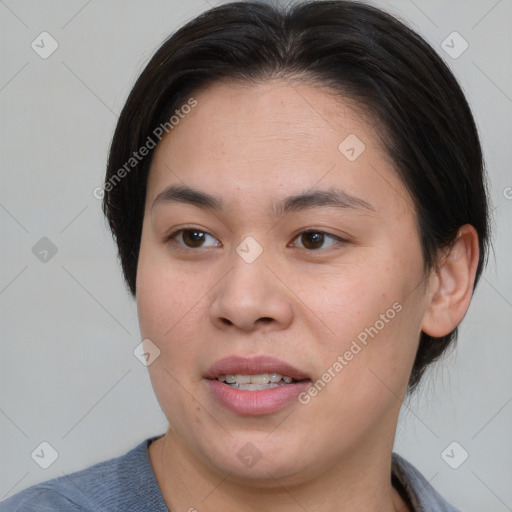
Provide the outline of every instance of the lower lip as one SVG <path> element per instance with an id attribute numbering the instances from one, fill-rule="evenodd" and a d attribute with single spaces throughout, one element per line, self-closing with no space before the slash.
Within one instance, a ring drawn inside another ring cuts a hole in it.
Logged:
<path id="1" fill-rule="evenodd" d="M 273 413 L 281 409 L 296 399 L 299 394 L 307 389 L 311 385 L 309 380 L 288 384 L 265 390 L 251 391 L 235 389 L 226 384 L 214 379 L 208 379 L 207 383 L 211 392 L 219 403 L 226 408 L 235 413 L 245 415 L 263 415 Z"/>

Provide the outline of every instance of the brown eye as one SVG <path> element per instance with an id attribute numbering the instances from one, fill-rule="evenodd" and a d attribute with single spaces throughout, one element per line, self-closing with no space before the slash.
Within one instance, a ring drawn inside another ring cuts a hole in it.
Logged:
<path id="1" fill-rule="evenodd" d="M 316 250 L 329 247 L 338 243 L 342 239 L 333 235 L 328 234 L 321 231 L 305 231 L 298 236 L 296 240 L 300 241 L 299 247 L 310 250 Z"/>
<path id="2" fill-rule="evenodd" d="M 306 232 L 301 235 L 301 240 L 305 248 L 310 249 L 318 249 L 323 245 L 324 241 L 324 234 L 317 232 Z"/>
<path id="3" fill-rule="evenodd" d="M 182 233 L 182 239 L 185 244 L 190 247 L 198 247 L 202 245 L 206 236 L 203 232 L 195 230 L 184 230 Z"/>
<path id="4" fill-rule="evenodd" d="M 217 240 L 212 236 L 205 232 L 197 229 L 191 228 L 182 229 L 170 235 L 168 239 L 176 241 L 178 244 L 183 246 L 187 248 L 194 248 L 209 247 L 219 245 Z"/>

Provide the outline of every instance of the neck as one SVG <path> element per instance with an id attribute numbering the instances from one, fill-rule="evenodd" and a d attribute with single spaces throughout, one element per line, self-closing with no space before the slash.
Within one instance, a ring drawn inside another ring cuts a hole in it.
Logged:
<path id="1" fill-rule="evenodd" d="M 269 511 L 292 512 L 303 510 L 310 512 L 345 512 L 364 509 L 368 512 L 409 512 L 408 508 L 391 484 L 391 457 L 392 445 L 384 452 L 379 442 L 380 454 L 370 446 L 346 456 L 337 465 L 318 472 L 315 477 L 295 475 L 289 480 L 277 480 L 269 474 L 265 481 L 251 482 L 242 481 L 233 473 L 223 473 L 206 461 L 198 458 L 170 429 L 166 435 L 151 444 L 149 450 L 150 459 L 163 496 L 170 511 L 213 512 L 220 510 L 243 512 Z"/>

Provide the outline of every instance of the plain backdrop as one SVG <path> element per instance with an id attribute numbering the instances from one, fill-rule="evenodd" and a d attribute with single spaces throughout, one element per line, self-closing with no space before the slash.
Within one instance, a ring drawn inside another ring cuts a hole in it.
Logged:
<path id="1" fill-rule="evenodd" d="M 71 472 L 126 452 L 145 438 L 165 432 L 166 421 L 154 397 L 146 370 L 132 352 L 140 342 L 135 304 L 124 287 L 114 245 L 93 192 L 103 181 L 106 157 L 117 116 L 139 72 L 162 41 L 179 26 L 217 2 L 165 0 L 141 1 L 101 0 L 0 0 L 1 63 L 0 68 L 1 169 L 0 218 L 2 229 L 0 279 L 1 334 L 0 376 L 0 500 L 39 481 Z M 466 92 L 480 131 L 487 164 L 494 221 L 494 252 L 461 329 L 457 348 L 429 373 L 418 392 L 403 405 L 395 449 L 416 465 L 445 498 L 466 512 L 504 512 L 512 510 L 512 339 L 512 239 L 512 121 L 512 0 L 398 0 L 374 3 L 394 13 L 424 36 L 446 60 Z M 35 455 L 45 449 L 47 441 L 59 456 L 48 469 L 41 468 Z M 455 470 L 446 461 L 446 452 L 460 462 L 467 452 L 467 459 Z M 40 55 L 57 44 L 58 48 L 45 59 Z"/>

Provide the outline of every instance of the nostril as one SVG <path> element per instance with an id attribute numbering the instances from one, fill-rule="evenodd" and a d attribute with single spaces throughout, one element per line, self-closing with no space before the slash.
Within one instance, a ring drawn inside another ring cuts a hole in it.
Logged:
<path id="1" fill-rule="evenodd" d="M 225 318 L 223 318 L 221 319 L 224 324 L 229 325 L 233 325 L 233 321 L 232 323 L 229 319 Z"/>

